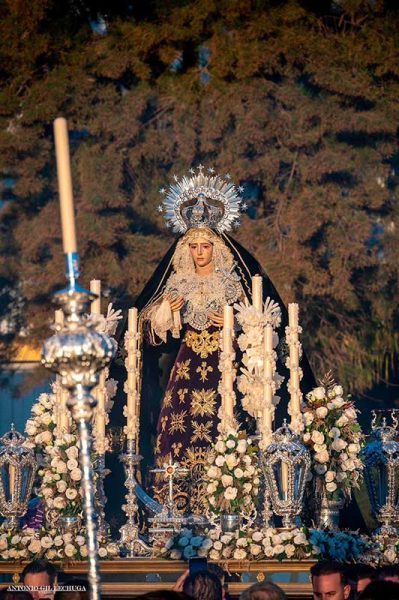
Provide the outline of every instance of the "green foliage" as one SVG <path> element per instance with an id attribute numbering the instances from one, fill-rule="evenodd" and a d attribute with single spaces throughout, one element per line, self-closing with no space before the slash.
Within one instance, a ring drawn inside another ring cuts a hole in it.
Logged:
<path id="1" fill-rule="evenodd" d="M 298 1 L 274 2 L 242 0 L 152 1 L 146 9 L 102 2 L 108 34 L 95 34 L 88 25 L 95 8 L 91 3 L 57 3 L 53 0 L 36 0 L 28 11 L 24 2 L 9 0 L 0 7 L 0 62 L 3 84 L 0 94 L 0 177 L 15 179 L 15 185 L 3 190 L 3 197 L 9 200 L 1 210 L 1 277 L 18 290 L 25 302 L 23 313 L 33 338 L 42 338 L 52 317 L 48 295 L 64 282 L 51 121 L 61 113 L 69 119 L 77 221 L 84 284 L 92 277 L 101 278 L 116 301 L 124 295 L 133 301 L 171 241 L 158 214 L 158 188 L 199 160 L 233 176 L 257 194 L 249 203 L 252 218 L 245 217 L 237 236 L 260 260 L 287 301 L 300 301 L 306 349 L 319 375 L 331 368 L 342 383 L 363 390 L 379 377 L 397 349 L 398 262 L 397 223 L 399 76 L 397 13 L 383 4 L 356 0 L 317 4 L 317 13 Z"/>

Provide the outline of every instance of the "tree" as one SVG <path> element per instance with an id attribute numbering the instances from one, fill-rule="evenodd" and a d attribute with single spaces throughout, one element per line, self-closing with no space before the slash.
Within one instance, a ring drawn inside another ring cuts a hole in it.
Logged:
<path id="1" fill-rule="evenodd" d="M 127 297 L 132 302 L 171 241 L 158 211 L 159 187 L 200 161 L 223 172 L 229 171 L 247 190 L 249 210 L 236 236 L 254 252 L 274 280 L 285 301 L 297 300 L 301 304 L 305 346 L 318 375 L 331 368 L 346 385 L 362 390 L 380 375 L 397 350 L 398 249 L 394 236 L 397 225 L 398 145 L 398 87 L 397 10 L 354 0 L 311 8 L 298 1 L 280 2 L 238 0 L 183 2 L 152 2 L 146 11 L 131 14 L 123 2 L 113 10 L 104 2 L 101 35 L 88 26 L 91 4 L 56 9 L 56 2 L 37 0 L 32 20 L 17 1 L 2 6 L 0 54 L 4 84 L 1 98 L 0 167 L 4 181 L 12 182 L 1 215 L 3 237 L 1 277 L 25 301 L 23 316 L 33 338 L 46 336 L 51 315 L 48 295 L 62 285 L 63 271 L 51 121 L 63 113 L 70 122 L 77 222 L 84 283 L 95 276 L 105 282 L 113 299 Z"/>

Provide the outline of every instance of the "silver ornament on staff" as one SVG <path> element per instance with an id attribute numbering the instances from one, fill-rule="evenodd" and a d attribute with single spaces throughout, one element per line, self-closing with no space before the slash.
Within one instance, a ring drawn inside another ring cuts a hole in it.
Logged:
<path id="1" fill-rule="evenodd" d="M 80 443 L 80 461 L 88 550 L 90 594 L 93 600 L 100 600 L 100 582 L 98 562 L 97 521 L 94 498 L 95 490 L 91 460 L 91 448 L 92 444 L 91 425 L 95 400 L 89 393 L 98 383 L 100 371 L 108 365 L 115 352 L 115 343 L 106 333 L 96 331 L 87 314 L 89 306 L 95 295 L 79 286 L 77 282 L 79 275 L 79 265 L 76 242 L 67 125 L 65 119 L 59 118 L 54 123 L 59 188 L 64 251 L 66 260 L 68 287 L 54 295 L 54 300 L 63 310 L 65 317 L 63 325 L 58 327 L 55 334 L 45 341 L 42 352 L 42 362 L 45 367 L 58 374 L 60 383 L 69 393 L 67 405 L 78 428 Z"/>

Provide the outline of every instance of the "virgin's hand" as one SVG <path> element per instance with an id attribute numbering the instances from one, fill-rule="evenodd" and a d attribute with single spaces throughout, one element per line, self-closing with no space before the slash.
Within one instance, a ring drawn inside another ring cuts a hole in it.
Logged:
<path id="1" fill-rule="evenodd" d="M 181 309 L 184 303 L 184 299 L 183 298 L 179 296 L 176 296 L 172 298 L 169 298 L 169 301 L 171 309 L 173 312 L 178 311 Z"/>
<path id="2" fill-rule="evenodd" d="M 224 322 L 223 313 L 211 312 L 208 316 L 212 324 L 219 327 L 223 327 Z"/>

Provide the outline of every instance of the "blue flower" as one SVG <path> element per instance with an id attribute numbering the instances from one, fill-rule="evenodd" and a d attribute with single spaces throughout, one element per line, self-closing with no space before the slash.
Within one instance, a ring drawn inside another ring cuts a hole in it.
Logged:
<path id="1" fill-rule="evenodd" d="M 196 555 L 196 551 L 195 550 L 191 545 L 188 545 L 184 548 L 183 555 L 185 559 L 189 559 L 195 556 Z"/>

